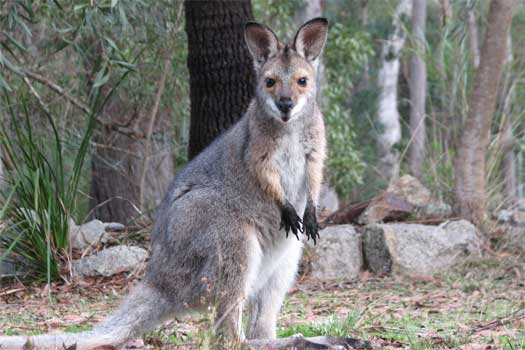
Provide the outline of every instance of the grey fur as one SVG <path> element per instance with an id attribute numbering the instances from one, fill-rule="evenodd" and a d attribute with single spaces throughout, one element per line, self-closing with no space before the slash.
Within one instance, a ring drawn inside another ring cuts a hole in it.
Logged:
<path id="1" fill-rule="evenodd" d="M 312 184 L 308 174 L 308 162 L 315 160 L 320 171 L 324 154 L 324 128 L 322 116 L 316 104 L 315 79 L 311 79 L 312 86 L 299 113 L 287 122 L 280 120 L 268 106 L 267 96 L 259 90 L 265 69 L 271 69 L 288 78 L 295 68 L 305 67 L 315 72 L 310 63 L 292 49 L 279 43 L 280 50 L 285 50 L 286 60 L 277 52 L 257 69 L 259 83 L 257 95 L 240 121 L 216 140 L 182 170 L 176 177 L 158 210 L 152 236 L 152 252 L 144 279 L 117 311 L 92 331 L 74 335 L 47 335 L 30 338 L 40 348 L 62 348 L 62 343 L 69 345 L 77 342 L 77 349 L 93 349 L 102 344 L 119 344 L 152 328 L 165 318 L 191 310 L 206 310 L 210 305 L 215 307 L 218 330 L 228 338 L 241 340 L 240 318 L 244 302 L 248 302 L 250 313 L 247 337 L 274 338 L 277 315 L 287 291 L 293 283 L 302 249 L 302 243 L 293 236 L 288 237 L 281 227 L 281 204 L 266 193 L 254 172 L 253 155 L 256 148 L 263 151 L 263 159 L 269 158 L 277 171 L 285 198 L 301 216 L 309 199 L 317 200 L 318 193 L 311 193 Z M 0 336 L 0 344 L 10 344 Z"/>

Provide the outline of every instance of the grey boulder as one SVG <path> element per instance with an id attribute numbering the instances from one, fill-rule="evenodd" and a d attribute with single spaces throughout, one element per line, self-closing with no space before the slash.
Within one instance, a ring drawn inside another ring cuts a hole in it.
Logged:
<path id="1" fill-rule="evenodd" d="M 329 281 L 330 280 L 349 280 L 357 278 L 363 265 L 363 259 L 361 245 L 361 235 L 356 231 L 352 225 L 337 225 L 330 226 L 320 231 L 320 238 L 315 245 L 309 244 L 313 255 L 311 277 L 317 280 Z"/>
<path id="2" fill-rule="evenodd" d="M 124 230 L 124 225 L 117 223 L 105 223 L 95 219 L 79 226 L 74 223 L 75 222 L 70 221 L 69 226 L 69 235 L 74 248 L 80 249 L 84 249 L 91 245 L 95 245 L 99 243 L 106 243 L 113 236 L 112 232 L 118 232 Z"/>
<path id="3" fill-rule="evenodd" d="M 363 235 L 365 263 L 373 273 L 384 274 L 390 272 L 411 275 L 430 275 L 445 271 L 468 255 L 481 255 L 481 242 L 478 236 L 478 229 L 468 221 L 461 220 L 443 223 L 439 226 L 433 226 L 414 224 L 375 224 L 366 227 Z"/>
<path id="4" fill-rule="evenodd" d="M 118 273 L 132 271 L 136 269 L 139 265 L 145 261 L 148 256 L 148 252 L 143 248 L 132 246 L 115 246 L 103 250 L 97 253 L 78 260 L 73 263 L 73 270 L 75 274 L 85 277 L 88 276 L 110 276 Z"/>

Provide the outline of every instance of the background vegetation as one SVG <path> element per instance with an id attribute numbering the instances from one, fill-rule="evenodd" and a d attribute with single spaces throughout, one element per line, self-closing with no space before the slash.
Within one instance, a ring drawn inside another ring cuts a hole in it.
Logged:
<path id="1" fill-rule="evenodd" d="M 153 178 L 144 168 L 166 167 L 172 176 L 186 161 L 189 121 L 189 76 L 187 68 L 187 40 L 180 3 L 169 1 L 40 1 L 17 0 L 4 3 L 0 9 L 0 85 L 3 95 L 0 113 L 2 119 L 3 201 L 11 200 L 6 212 L 12 223 L 2 236 L 1 247 L 12 251 L 16 240 L 23 252 L 36 245 L 34 257 L 39 259 L 40 272 L 56 279 L 58 268 L 54 260 L 66 262 L 67 245 L 63 241 L 68 220 L 82 221 L 91 215 L 107 217 L 98 211 L 110 201 L 122 199 L 122 194 L 112 194 L 106 199 L 96 197 L 93 187 L 97 176 L 133 176 L 137 194 L 123 199 L 131 203 L 125 217 L 135 217 L 129 224 L 138 223 L 149 217 L 159 198 L 148 194 L 144 178 Z M 375 196 L 391 180 L 380 170 L 377 140 L 384 131 L 377 119 L 383 45 L 394 29 L 392 18 L 400 1 L 349 1 L 336 0 L 323 3 L 323 13 L 332 23 L 323 62 L 322 91 L 320 101 L 326 119 L 330 151 L 327 163 L 327 178 L 345 202 L 359 202 Z M 409 88 L 409 60 L 414 54 L 423 59 L 427 68 L 425 160 L 420 178 L 438 197 L 454 205 L 454 161 L 476 71 L 467 18 L 474 15 L 480 41 L 486 27 L 488 1 L 428 1 L 426 39 L 422 50 L 417 51 L 409 17 L 400 18 L 408 39 L 400 54 L 399 93 L 398 97 L 402 137 L 394 146 L 400 156 L 401 173 L 409 172 L 408 151 L 411 146 Z M 525 5 L 518 0 L 510 39 L 512 60 L 506 65 L 490 135 L 487 171 L 489 207 L 493 210 L 514 205 L 523 197 L 523 150 L 525 142 L 525 118 L 524 51 Z M 302 0 L 284 1 L 252 0 L 255 18 L 275 29 L 281 38 L 287 38 L 302 21 L 298 13 L 305 4 Z M 504 188 L 503 158 L 508 153 L 514 154 L 516 183 L 511 196 Z M 169 152 L 170 162 L 161 164 L 147 157 Z M 151 133 L 147 134 L 148 117 L 159 114 Z M 99 174 L 100 164 L 109 165 L 114 175 Z M 501 139 L 510 125 L 510 149 Z M 49 254 L 43 245 L 51 245 L 56 254 Z M 106 149 L 116 152 L 108 156 Z M 136 160 L 120 160 L 127 156 Z"/>

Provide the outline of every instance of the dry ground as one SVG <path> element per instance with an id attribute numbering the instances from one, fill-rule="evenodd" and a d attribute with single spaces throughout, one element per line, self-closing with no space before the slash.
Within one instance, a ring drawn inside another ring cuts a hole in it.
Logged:
<path id="1" fill-rule="evenodd" d="M 359 281 L 344 281 L 328 285 L 317 284 L 306 279 L 299 282 L 287 298 L 279 322 L 279 336 L 285 336 L 295 333 L 310 335 L 327 334 L 370 339 L 376 348 L 425 349 L 525 349 L 525 259 L 514 256 L 493 254 L 484 258 L 467 262 L 446 275 L 432 277 L 377 277 L 363 272 Z M 63 331 L 76 332 L 87 329 L 106 315 L 128 291 L 133 281 L 122 275 L 112 279 L 92 279 L 74 283 L 54 286 L 50 303 L 46 287 L 29 287 L 16 283 L 0 288 L 0 334 L 32 334 L 51 331 Z M 190 349 L 205 348 L 208 338 L 209 316 L 192 315 L 165 325 L 159 330 L 127 345 L 131 348 L 157 348 Z"/>

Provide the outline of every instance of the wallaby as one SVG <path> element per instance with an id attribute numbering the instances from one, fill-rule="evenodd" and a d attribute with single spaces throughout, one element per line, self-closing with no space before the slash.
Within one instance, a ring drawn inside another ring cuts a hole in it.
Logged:
<path id="1" fill-rule="evenodd" d="M 287 290 L 292 286 L 303 248 L 298 233 L 303 232 L 315 241 L 319 237 L 315 209 L 320 189 L 326 141 L 323 118 L 316 102 L 316 74 L 318 60 L 326 41 L 328 24 L 325 18 L 315 18 L 304 24 L 298 31 L 291 45 L 281 43 L 273 32 L 264 25 L 252 22 L 245 26 L 245 40 L 253 58 L 257 79 L 256 93 L 244 116 L 178 173 L 165 198 L 158 209 L 152 236 L 152 252 L 144 278 L 116 311 L 91 331 L 75 334 L 50 334 L 27 337 L 0 337 L 1 349 L 60 349 L 75 344 L 77 349 L 101 349 L 119 345 L 152 329 L 162 321 L 190 310 L 207 310 L 210 305 L 215 309 L 217 333 L 226 339 L 235 340 L 276 337 L 276 320 Z M 241 315 L 246 302 L 249 315 L 246 334 L 241 330 Z M 287 237 L 290 231 L 298 238 Z"/>

